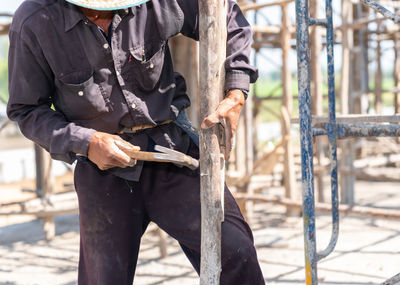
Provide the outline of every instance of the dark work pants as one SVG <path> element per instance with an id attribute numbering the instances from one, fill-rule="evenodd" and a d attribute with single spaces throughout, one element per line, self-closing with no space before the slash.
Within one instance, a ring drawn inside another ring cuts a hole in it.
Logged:
<path id="1" fill-rule="evenodd" d="M 145 163 L 139 182 L 129 182 L 99 169 L 88 160 L 80 160 L 77 165 L 75 171 L 75 185 L 79 199 L 81 240 L 78 285 L 131 285 L 133 281 L 141 237 L 150 221 L 152 221 L 178 241 L 197 272 L 200 270 L 200 242 L 201 224 L 199 172 L 166 163 Z M 225 188 L 225 220 L 222 225 L 222 263 L 221 284 L 238 285 L 254 285 L 265 284 L 257 259 L 250 228 L 244 220 L 236 203 L 228 189 Z M 188 151 L 191 156 L 198 157 L 198 148 L 193 143 Z"/>

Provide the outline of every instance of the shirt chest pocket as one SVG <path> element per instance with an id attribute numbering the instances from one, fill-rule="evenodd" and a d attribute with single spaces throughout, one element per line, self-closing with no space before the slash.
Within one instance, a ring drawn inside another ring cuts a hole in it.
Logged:
<path id="1" fill-rule="evenodd" d="M 60 79 L 55 80 L 56 89 L 55 104 L 56 108 L 64 113 L 69 120 L 89 120 L 98 117 L 104 113 L 108 112 L 108 108 L 106 102 L 101 86 L 95 82 L 92 72 L 76 72 Z"/>
<path id="2" fill-rule="evenodd" d="M 128 62 L 128 76 L 133 82 L 140 90 L 148 92 L 158 88 L 160 81 L 162 72 L 164 65 L 165 52 L 166 46 L 166 41 L 158 44 L 153 44 L 130 49 L 130 52 Z"/>

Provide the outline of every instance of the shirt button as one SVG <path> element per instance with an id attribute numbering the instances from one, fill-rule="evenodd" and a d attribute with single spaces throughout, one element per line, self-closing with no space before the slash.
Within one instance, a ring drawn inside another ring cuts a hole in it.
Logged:
<path id="1" fill-rule="evenodd" d="M 84 22 L 85 25 L 88 25 L 88 21 L 86 19 Z"/>
<path id="2" fill-rule="evenodd" d="M 119 76 L 120 76 L 120 72 L 118 71 L 116 71 L 116 75 Z"/>
<path id="3" fill-rule="evenodd" d="M 82 97 L 84 94 L 84 92 L 83 91 L 79 91 L 78 93 L 79 94 L 77 95 Z"/>
<path id="4" fill-rule="evenodd" d="M 109 48 L 109 44 L 107 43 L 106 42 L 103 46 L 104 49 L 108 49 Z"/>
<path id="5" fill-rule="evenodd" d="M 154 68 L 154 64 L 152 63 L 151 62 L 149 66 L 151 70 L 152 69 Z"/>
<path id="6" fill-rule="evenodd" d="M 136 104 L 134 103 L 132 103 L 131 106 L 132 109 L 135 109 L 136 108 Z"/>

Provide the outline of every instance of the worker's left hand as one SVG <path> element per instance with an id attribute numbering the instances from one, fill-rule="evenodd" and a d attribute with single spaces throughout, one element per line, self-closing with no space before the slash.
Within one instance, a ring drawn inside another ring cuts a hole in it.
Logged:
<path id="1" fill-rule="evenodd" d="M 229 90 L 224 100 L 221 101 L 215 112 L 211 114 L 202 121 L 201 128 L 206 129 L 213 127 L 216 123 L 222 123 L 225 129 L 226 141 L 225 160 L 228 161 L 230 156 L 231 151 L 233 146 L 234 135 L 236 131 L 238 125 L 240 113 L 245 100 L 243 92 L 240 90 Z"/>

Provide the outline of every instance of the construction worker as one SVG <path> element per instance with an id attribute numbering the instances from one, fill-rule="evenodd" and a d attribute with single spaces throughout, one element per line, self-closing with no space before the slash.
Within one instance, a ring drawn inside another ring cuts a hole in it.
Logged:
<path id="1" fill-rule="evenodd" d="M 156 144 L 198 157 L 197 139 L 183 112 L 190 104 L 183 77 L 174 71 L 167 40 L 178 33 L 199 40 L 199 13 L 197 0 L 57 0 L 26 0 L 16 11 L 10 31 L 8 116 L 18 123 L 23 134 L 48 151 L 54 159 L 72 163 L 78 159 L 74 175 L 74 180 L 79 202 L 81 239 L 78 284 L 132 284 L 141 238 L 151 220 L 178 241 L 196 271 L 200 271 L 200 236 L 201 228 L 199 171 L 166 163 L 145 162 L 132 160 L 125 152 L 142 150 L 153 151 Z M 202 128 L 209 128 L 225 117 L 232 138 L 238 124 L 238 117 L 251 82 L 257 80 L 257 70 L 249 64 L 250 44 L 253 37 L 249 25 L 235 1 L 229 0 L 227 23 L 228 34 L 227 45 L 225 97 L 216 111 L 202 122 Z M 252 234 L 229 190 L 225 188 L 225 220 L 222 225 L 222 263 L 221 284 L 256 285 L 264 283 L 254 247 Z"/>

